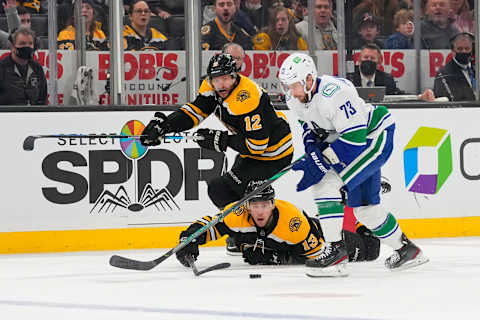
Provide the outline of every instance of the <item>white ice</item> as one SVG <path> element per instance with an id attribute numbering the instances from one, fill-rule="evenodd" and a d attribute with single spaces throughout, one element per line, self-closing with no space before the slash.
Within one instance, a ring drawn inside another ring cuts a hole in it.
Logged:
<path id="1" fill-rule="evenodd" d="M 409 270 L 394 272 L 386 270 L 382 263 L 392 250 L 383 246 L 380 258 L 374 262 L 349 264 L 349 277 L 313 279 L 305 276 L 304 266 L 262 267 L 245 265 L 240 257 L 226 256 L 224 248 L 200 248 L 200 254 L 197 264 L 200 269 L 222 262 L 232 262 L 229 269 L 214 271 L 195 277 L 190 269 L 184 268 L 172 256 L 151 271 L 137 271 L 117 269 L 107 264 L 111 254 L 118 254 L 136 259 L 151 260 L 165 253 L 166 249 L 132 251 L 70 253 L 61 254 L 7 255 L 0 256 L 0 319 L 66 319 L 70 320 L 127 319 L 169 319 L 174 320 L 221 319 L 316 319 L 320 320 L 391 319 L 478 319 L 480 311 L 480 237 L 464 238 L 415 239 L 430 259 L 429 263 Z M 249 279 L 251 273 L 262 274 L 260 279 Z"/>

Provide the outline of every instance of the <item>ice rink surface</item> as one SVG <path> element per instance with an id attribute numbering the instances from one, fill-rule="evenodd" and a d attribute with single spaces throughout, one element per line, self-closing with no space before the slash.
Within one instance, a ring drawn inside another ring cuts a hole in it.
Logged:
<path id="1" fill-rule="evenodd" d="M 200 248 L 200 254 L 197 264 L 199 269 L 222 262 L 232 262 L 231 268 L 209 272 L 196 278 L 191 271 L 178 263 L 175 257 L 171 257 L 150 271 L 137 271 L 117 269 L 107 264 L 111 254 L 117 254 L 136 259 L 151 260 L 165 253 L 166 249 L 133 251 L 72 253 L 61 254 L 0 255 L 0 319 L 66 319 L 70 320 L 129 319 L 141 320 L 146 319 L 192 320 L 203 319 L 310 319 L 327 320 L 398 319 L 480 319 L 480 237 L 460 238 L 416 239 L 416 243 L 421 246 L 430 262 L 416 268 L 399 272 L 387 271 L 383 265 L 385 259 L 392 250 L 383 246 L 380 258 L 374 262 L 349 264 L 350 277 L 313 279 L 305 276 L 303 266 L 258 267 L 244 264 L 240 257 L 226 256 L 224 248 Z M 260 279 L 249 279 L 251 273 L 262 274 Z"/>

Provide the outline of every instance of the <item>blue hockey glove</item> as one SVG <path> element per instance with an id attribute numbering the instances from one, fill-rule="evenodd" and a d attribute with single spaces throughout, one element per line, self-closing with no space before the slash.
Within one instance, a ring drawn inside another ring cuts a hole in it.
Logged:
<path id="1" fill-rule="evenodd" d="M 302 191 L 307 189 L 312 186 L 320 182 L 328 171 L 330 167 L 323 159 L 321 152 L 317 147 L 314 147 L 312 151 L 304 158 L 298 163 L 293 166 L 292 170 L 296 171 L 300 171 L 300 170 L 304 172 L 303 177 L 297 185 L 297 191 Z"/>
<path id="2" fill-rule="evenodd" d="M 328 135 L 326 131 L 322 129 L 315 131 L 314 130 L 309 128 L 307 122 L 302 125 L 304 131 L 302 137 L 303 135 L 303 140 L 305 151 L 308 154 L 315 150 L 313 149 L 316 147 L 322 151 L 327 147 L 328 147 L 328 143 L 324 142 Z"/>

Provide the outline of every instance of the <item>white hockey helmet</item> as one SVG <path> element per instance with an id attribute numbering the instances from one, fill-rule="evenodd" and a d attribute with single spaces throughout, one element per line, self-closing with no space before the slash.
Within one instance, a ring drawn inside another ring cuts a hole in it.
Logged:
<path id="1" fill-rule="evenodd" d="M 280 69 L 278 78 L 280 82 L 282 91 L 286 94 L 289 94 L 289 90 L 288 86 L 294 83 L 299 82 L 301 83 L 308 98 L 308 102 L 311 98 L 311 95 L 313 87 L 307 90 L 306 85 L 306 79 L 310 74 L 315 82 L 317 78 L 317 70 L 314 62 L 312 58 L 308 55 L 301 53 L 294 53 L 287 57 L 284 61 Z"/>

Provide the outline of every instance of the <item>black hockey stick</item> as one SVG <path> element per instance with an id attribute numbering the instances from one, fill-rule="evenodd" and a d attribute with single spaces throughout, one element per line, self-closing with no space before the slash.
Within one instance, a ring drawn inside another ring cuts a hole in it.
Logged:
<path id="1" fill-rule="evenodd" d="M 56 135 L 35 135 L 26 137 L 23 143 L 23 149 L 27 151 L 33 151 L 35 142 L 37 139 L 52 138 L 96 138 L 119 139 L 129 139 L 127 138 L 138 139 L 144 136 L 140 135 L 112 135 L 90 134 L 60 134 Z M 169 139 L 187 139 L 198 140 L 202 138 L 198 136 L 165 136 L 162 138 Z"/>
<path id="2" fill-rule="evenodd" d="M 230 267 L 232 265 L 229 263 L 222 263 L 216 264 L 199 271 L 195 264 L 195 262 L 192 256 L 187 256 L 186 259 L 192 269 L 193 272 L 195 276 L 200 276 L 200 275 L 211 271 L 223 269 Z"/>
<path id="3" fill-rule="evenodd" d="M 267 180 L 262 184 L 239 200 L 232 206 L 226 210 L 220 213 L 211 221 L 199 229 L 188 237 L 182 242 L 158 258 L 150 261 L 140 261 L 116 255 L 112 256 L 109 261 L 112 266 L 125 269 L 141 270 L 143 271 L 150 270 L 183 248 L 210 228 L 214 226 L 232 212 L 233 212 L 242 206 L 242 204 L 262 191 L 286 173 L 305 156 L 303 154 L 301 157 Z"/>

